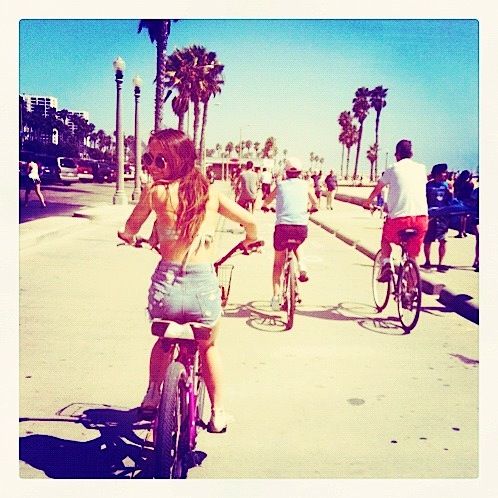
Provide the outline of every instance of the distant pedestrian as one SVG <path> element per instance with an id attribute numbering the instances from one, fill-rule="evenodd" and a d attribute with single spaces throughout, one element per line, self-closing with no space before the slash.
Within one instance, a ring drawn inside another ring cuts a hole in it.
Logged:
<path id="1" fill-rule="evenodd" d="M 268 171 L 266 167 L 263 167 L 263 169 L 261 174 L 261 178 L 262 198 L 263 200 L 268 196 L 271 190 L 272 180 L 272 176 L 271 172 Z"/>
<path id="2" fill-rule="evenodd" d="M 313 181 L 313 184 L 315 195 L 318 201 L 318 209 L 320 209 L 321 188 L 321 182 L 322 172 L 320 171 L 316 171 L 311 177 Z"/>
<path id="3" fill-rule="evenodd" d="M 25 199 L 24 206 L 27 207 L 29 200 L 29 195 L 32 189 L 34 190 L 43 208 L 47 207 L 46 206 L 45 200 L 41 190 L 41 180 L 39 174 L 39 166 L 35 161 L 31 160 L 28 164 L 28 175 L 26 187 L 25 192 Z"/>
<path id="4" fill-rule="evenodd" d="M 449 229 L 449 216 L 436 216 L 429 219 L 428 228 L 424 238 L 424 248 L 425 262 L 421 267 L 427 269 L 431 268 L 430 257 L 431 244 L 438 240 L 439 244 L 437 272 L 446 272 L 449 268 L 443 264 L 443 260 L 446 253 L 446 235 Z M 443 163 L 432 166 L 431 179 L 426 186 L 426 194 L 429 211 L 433 208 L 440 208 L 450 205 L 452 199 L 452 195 L 449 190 L 446 180 L 448 165 Z"/>
<path id="5" fill-rule="evenodd" d="M 335 197 L 336 192 L 337 188 L 337 178 L 332 169 L 326 177 L 325 180 L 325 185 L 327 189 L 327 195 L 326 199 L 327 201 L 326 208 L 332 210 L 333 208 L 332 204 Z"/>
<path id="6" fill-rule="evenodd" d="M 254 205 L 256 200 L 258 188 L 258 175 L 253 170 L 253 161 L 247 161 L 244 172 L 240 174 L 237 185 L 238 196 L 237 201 L 238 204 L 248 210 L 252 213 L 254 210 Z"/>
<path id="7" fill-rule="evenodd" d="M 470 207 L 471 211 L 470 220 L 471 226 L 473 226 L 475 237 L 475 254 L 473 264 L 473 266 L 476 272 L 479 272 L 479 187 L 473 190 L 470 200 Z"/>
<path id="8" fill-rule="evenodd" d="M 142 191 L 148 184 L 150 180 L 150 177 L 147 166 L 143 165 L 139 173 L 139 177 L 141 188 Z"/>
<path id="9" fill-rule="evenodd" d="M 471 200 L 471 196 L 474 186 L 471 180 L 471 173 L 467 170 L 463 170 L 458 176 L 455 181 L 454 186 L 454 194 L 455 198 L 459 200 L 465 204 L 465 205 L 469 205 Z M 466 237 L 467 235 L 466 231 L 468 215 L 466 214 L 460 217 L 459 233 L 456 238 Z"/>

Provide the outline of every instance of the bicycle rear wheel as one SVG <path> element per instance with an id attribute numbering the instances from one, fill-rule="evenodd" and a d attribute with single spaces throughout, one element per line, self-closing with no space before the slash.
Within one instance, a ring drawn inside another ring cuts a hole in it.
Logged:
<path id="1" fill-rule="evenodd" d="M 404 263 L 399 270 L 399 274 L 396 293 L 398 297 L 397 301 L 398 313 L 401 324 L 405 332 L 410 332 L 416 325 L 420 316 L 422 294 L 420 274 L 418 266 L 414 260 L 409 258 Z"/>
<path id="2" fill-rule="evenodd" d="M 294 317 L 296 305 L 296 293 L 297 285 L 296 281 L 295 260 L 296 259 L 292 258 L 286 267 L 284 278 L 284 311 L 287 313 L 286 330 L 290 330 L 293 326 Z"/>
<path id="3" fill-rule="evenodd" d="M 380 274 L 382 266 L 382 254 L 379 249 L 374 259 L 372 271 L 372 288 L 374 301 L 377 311 L 380 312 L 385 309 L 388 303 L 391 291 L 391 279 L 386 282 L 379 282 L 377 279 Z"/>
<path id="4" fill-rule="evenodd" d="M 185 390 L 186 374 L 185 367 L 180 363 L 174 360 L 167 369 L 158 411 L 157 430 L 155 441 L 155 468 L 154 477 L 164 479 L 185 478 L 187 473 L 186 452 L 184 451 L 185 427 L 187 412 L 186 407 Z"/>

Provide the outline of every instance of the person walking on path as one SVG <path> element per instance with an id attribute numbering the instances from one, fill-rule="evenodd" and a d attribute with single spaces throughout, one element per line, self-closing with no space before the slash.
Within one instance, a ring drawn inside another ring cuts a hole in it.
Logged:
<path id="1" fill-rule="evenodd" d="M 396 162 L 384 172 L 369 196 L 363 203 L 364 209 L 371 209 L 372 202 L 382 191 L 384 187 L 389 186 L 387 201 L 387 217 L 383 227 L 381 240 L 382 266 L 378 281 L 383 282 L 389 281 L 393 272 L 391 260 L 391 244 L 400 244 L 400 231 L 409 228 L 417 230 L 417 234 L 409 239 L 407 243 L 407 250 L 409 257 L 416 259 L 419 255 L 423 240 L 428 224 L 428 209 L 426 195 L 426 188 L 427 178 L 425 165 L 416 162 L 411 159 L 413 155 L 411 140 L 403 139 L 397 143 L 395 151 Z"/>
<path id="2" fill-rule="evenodd" d="M 215 256 L 213 242 L 218 216 L 222 215 L 242 225 L 246 230 L 245 247 L 257 240 L 257 229 L 253 215 L 214 188 L 195 166 L 195 150 L 193 142 L 180 130 L 166 129 L 154 133 L 149 140 L 148 148 L 143 157 L 154 182 L 143 190 L 139 200 L 125 224 L 124 230 L 118 232 L 119 238 L 132 245 L 136 240 L 136 234 L 152 212 L 156 215 L 155 231 L 161 258 L 152 276 L 148 297 L 148 311 L 151 319 L 156 318 L 173 320 L 179 323 L 198 322 L 213 329 L 208 340 L 197 340 L 203 368 L 203 375 L 211 402 L 212 412 L 208 427 L 211 432 L 224 432 L 226 428 L 226 416 L 224 410 L 223 387 L 220 353 L 216 343 L 221 313 L 221 298 L 213 261 Z M 165 354 L 160 338 L 152 348 L 149 367 L 149 382 L 146 394 L 141 404 L 142 414 L 154 412 L 160 402 L 161 385 L 168 365 L 172 358 L 173 350 Z"/>
<path id="3" fill-rule="evenodd" d="M 318 209 L 320 209 L 321 188 L 322 186 L 321 184 L 322 172 L 320 171 L 314 173 L 311 177 L 313 181 L 314 191 L 316 197 L 318 201 Z"/>
<path id="4" fill-rule="evenodd" d="M 147 187 L 148 184 L 150 180 L 150 175 L 149 175 L 147 166 L 143 165 L 139 173 L 139 178 L 141 187 L 141 191 L 142 190 Z"/>
<path id="5" fill-rule="evenodd" d="M 241 173 L 238 181 L 236 190 L 238 191 L 237 203 L 252 213 L 253 212 L 258 190 L 258 175 L 253 170 L 253 161 L 248 161 L 245 166 L 244 172 Z"/>
<path id="6" fill-rule="evenodd" d="M 474 190 L 474 186 L 471 180 L 472 179 L 470 171 L 464 170 L 459 174 L 454 183 L 454 192 L 455 198 L 459 200 L 465 204 L 465 205 L 469 205 L 472 192 Z M 468 215 L 464 213 L 460 218 L 459 232 L 456 237 L 457 238 L 467 237 L 466 231 Z"/>
<path id="7" fill-rule="evenodd" d="M 271 190 L 272 180 L 273 180 L 271 172 L 265 167 L 263 167 L 261 177 L 262 199 L 264 201 L 269 194 Z"/>
<path id="8" fill-rule="evenodd" d="M 43 195 L 41 191 L 41 180 L 39 174 L 39 167 L 37 163 L 32 159 L 28 164 L 28 175 L 26 187 L 25 192 L 25 199 L 24 206 L 27 207 L 29 202 L 29 197 L 31 190 L 34 190 L 43 208 L 46 208 L 46 203 Z"/>
<path id="9" fill-rule="evenodd" d="M 286 160 L 285 169 L 286 179 L 278 182 L 276 187 L 268 196 L 263 203 L 263 211 L 276 198 L 276 221 L 273 239 L 273 245 L 275 251 L 272 278 L 273 294 L 270 304 L 272 311 L 279 311 L 282 299 L 280 291 L 287 241 L 291 239 L 300 241 L 295 251 L 299 269 L 299 281 L 304 282 L 309 280 L 303 260 L 301 245 L 307 237 L 309 216 L 308 211 L 308 203 L 310 202 L 313 208 L 317 209 L 318 201 L 314 194 L 312 186 L 306 180 L 299 178 L 302 170 L 301 161 L 297 158 L 290 157 Z"/>
<path id="10" fill-rule="evenodd" d="M 332 169 L 330 172 L 325 179 L 325 185 L 327 189 L 326 206 L 327 209 L 333 210 L 332 204 L 335 197 L 336 192 L 337 188 L 337 178 Z"/>
<path id="11" fill-rule="evenodd" d="M 449 268 L 443 264 L 443 260 L 446 253 L 446 235 L 449 229 L 449 216 L 442 216 L 435 216 L 430 219 L 428 225 L 428 229 L 424 238 L 424 248 L 425 262 L 421 267 L 427 270 L 431 268 L 430 258 L 431 244 L 437 240 L 439 243 L 437 272 L 446 272 Z M 447 171 L 448 167 L 447 164 L 441 163 L 433 166 L 431 173 L 431 179 L 426 186 L 426 194 L 429 211 L 432 208 L 440 208 L 450 205 L 452 198 L 451 193 L 446 182 Z"/>

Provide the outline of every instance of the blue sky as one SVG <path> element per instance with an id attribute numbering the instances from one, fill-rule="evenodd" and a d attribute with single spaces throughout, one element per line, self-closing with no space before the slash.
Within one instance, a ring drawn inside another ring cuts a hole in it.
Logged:
<path id="1" fill-rule="evenodd" d="M 263 143 L 268 136 L 276 137 L 279 150 L 287 149 L 289 155 L 298 155 L 307 163 L 311 151 L 325 158 L 324 168 L 339 169 L 342 149 L 337 139 L 340 130 L 336 120 L 340 112 L 351 108 L 355 90 L 361 86 L 373 87 L 380 85 L 388 88 L 387 105 L 382 112 L 380 128 L 380 164 L 393 160 L 392 152 L 398 139 L 410 138 L 414 145 L 415 158 L 429 167 L 438 162 L 447 162 L 452 170 L 477 169 L 478 158 L 478 22 L 474 20 L 243 20 L 183 20 L 173 25 L 167 51 L 197 43 L 215 52 L 225 67 L 223 92 L 212 101 L 208 118 L 207 147 L 213 147 L 217 143 L 238 142 L 241 127 L 242 138 Z M 141 106 L 141 132 L 144 139 L 153 126 L 155 50 L 145 31 L 137 35 L 138 20 L 29 20 L 20 21 L 20 92 L 58 97 L 59 107 L 90 112 L 91 122 L 111 135 L 115 125 L 115 86 L 112 62 L 118 54 L 127 62 L 123 87 L 123 125 L 125 133 L 132 134 L 134 105 L 132 79 L 137 72 L 143 79 Z M 365 173 L 369 167 L 365 153 L 374 140 L 375 114 L 372 110 L 365 123 L 360 158 L 360 167 Z M 167 102 L 163 124 L 176 127 L 177 120 Z"/>

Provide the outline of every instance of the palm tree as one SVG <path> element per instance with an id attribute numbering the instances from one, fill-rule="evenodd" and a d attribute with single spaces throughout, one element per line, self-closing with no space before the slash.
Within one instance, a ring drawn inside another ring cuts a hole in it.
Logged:
<path id="1" fill-rule="evenodd" d="M 256 155 L 256 157 L 259 157 L 258 151 L 259 153 L 260 145 L 261 145 L 260 142 L 254 142 L 253 147 L 255 151 Z"/>
<path id="2" fill-rule="evenodd" d="M 262 156 L 263 158 L 267 158 L 274 157 L 275 153 L 276 145 L 276 140 L 274 137 L 270 137 L 266 139 L 264 147 L 262 152 Z"/>
<path id="3" fill-rule="evenodd" d="M 355 93 L 355 97 L 353 100 L 353 111 L 354 115 L 359 122 L 359 126 L 357 147 L 357 151 L 353 179 L 357 179 L 358 170 L 358 166 L 361 143 L 362 134 L 363 130 L 363 124 L 368 114 L 370 107 L 369 98 L 370 94 L 370 90 L 366 87 L 362 87 L 357 89 Z"/>
<path id="4" fill-rule="evenodd" d="M 253 144 L 251 140 L 246 140 L 244 144 L 246 149 L 247 149 L 248 157 L 250 157 L 250 151 L 253 145 Z"/>
<path id="5" fill-rule="evenodd" d="M 233 153 L 234 147 L 234 145 L 231 141 L 227 143 L 225 147 L 225 150 L 229 155 L 230 158 L 232 151 Z"/>
<path id="6" fill-rule="evenodd" d="M 310 152 L 310 169 L 313 169 L 313 163 L 315 155 L 314 152 Z"/>
<path id="7" fill-rule="evenodd" d="M 199 67 L 201 74 L 199 84 L 201 88 L 200 91 L 200 99 L 203 103 L 202 122 L 200 138 L 199 142 L 201 154 L 204 149 L 206 128 L 207 122 L 209 100 L 213 97 L 213 98 L 222 91 L 221 87 L 224 83 L 222 77 L 222 73 L 224 66 L 218 62 L 217 57 L 215 52 L 206 52 L 202 61 Z"/>
<path id="8" fill-rule="evenodd" d="M 344 143 L 347 150 L 347 154 L 346 165 L 345 173 L 346 173 L 344 178 L 347 180 L 349 176 L 348 171 L 349 173 L 349 169 L 350 153 L 351 149 L 354 144 L 357 143 L 359 134 L 356 125 L 352 124 L 349 128 L 345 129 L 341 134 L 343 143 Z"/>
<path id="9" fill-rule="evenodd" d="M 353 117 L 350 111 L 342 111 L 338 118 L 338 122 L 341 127 L 341 132 L 339 135 L 339 141 L 342 145 L 341 168 L 341 177 L 343 177 L 343 168 L 344 160 L 345 144 L 342 138 L 340 137 L 344 137 L 344 131 L 351 127 L 352 123 Z"/>
<path id="10" fill-rule="evenodd" d="M 172 109 L 174 113 L 178 116 L 178 130 L 184 131 L 184 118 L 185 114 L 188 110 L 189 104 L 189 98 L 184 94 L 180 94 L 176 96 L 172 99 Z"/>
<path id="11" fill-rule="evenodd" d="M 374 163 L 376 163 L 378 156 L 378 151 L 377 144 L 372 144 L 374 145 L 371 145 L 367 152 L 367 158 L 370 163 L 371 166 L 370 171 L 370 182 L 374 181 Z"/>
<path id="12" fill-rule="evenodd" d="M 164 72 L 166 57 L 167 44 L 172 22 L 177 22 L 177 20 L 165 19 L 145 19 L 139 21 L 138 34 L 142 31 L 143 27 L 147 29 L 151 42 L 156 45 L 156 76 L 155 80 L 156 84 L 155 101 L 154 126 L 154 131 L 160 130 L 162 123 L 165 85 L 165 77 Z"/>
<path id="13" fill-rule="evenodd" d="M 379 149 L 379 138 L 378 140 L 379 130 L 380 116 L 382 109 L 387 105 L 386 98 L 388 89 L 381 86 L 377 86 L 371 91 L 370 96 L 370 106 L 375 109 L 376 113 L 375 132 L 375 142 L 377 154 Z M 377 178 L 378 172 L 378 157 L 376 157 L 375 164 L 375 178 Z"/>

